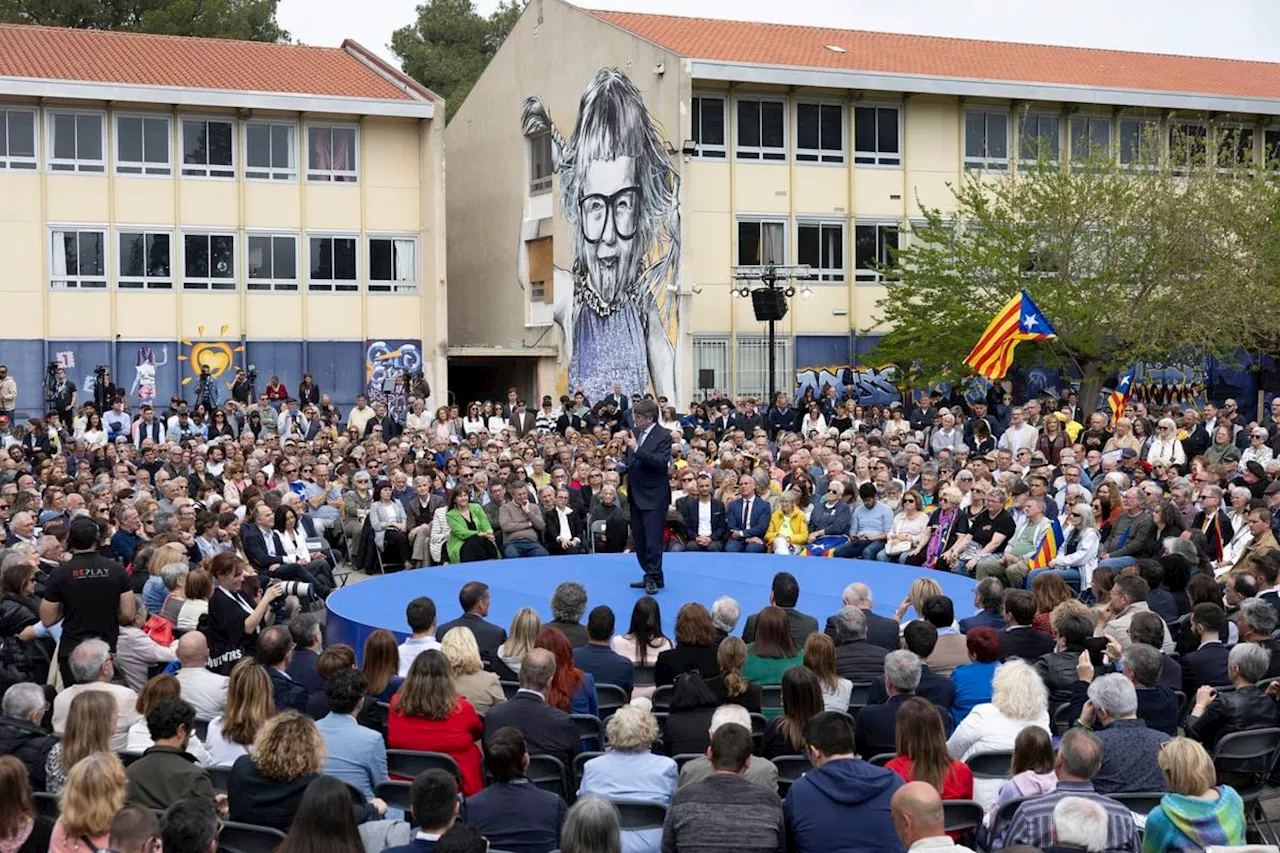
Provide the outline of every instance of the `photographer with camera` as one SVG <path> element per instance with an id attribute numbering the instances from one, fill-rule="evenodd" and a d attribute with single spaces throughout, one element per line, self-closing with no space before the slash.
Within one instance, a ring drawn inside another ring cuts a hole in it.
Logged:
<path id="1" fill-rule="evenodd" d="M 256 602 L 242 591 L 245 576 L 248 569 L 243 560 L 233 551 L 223 551 L 209 560 L 209 572 L 215 586 L 209 600 L 207 617 L 201 617 L 200 624 L 208 642 L 210 657 L 206 667 L 215 673 L 228 675 L 239 660 L 256 655 L 259 632 L 273 603 L 285 595 L 284 586 L 277 582 L 271 582 L 264 587 Z"/>
<path id="2" fill-rule="evenodd" d="M 253 396 L 253 386 L 257 377 L 256 366 L 250 364 L 248 373 L 240 367 L 236 367 L 234 380 L 231 387 L 231 393 L 232 399 L 242 406 L 247 406 Z"/>
<path id="3" fill-rule="evenodd" d="M 103 365 L 98 365 L 95 369 L 95 380 L 93 392 L 94 409 L 102 415 L 110 411 L 114 402 L 119 398 L 123 398 L 124 390 L 112 382 L 112 378 L 109 368 Z"/>

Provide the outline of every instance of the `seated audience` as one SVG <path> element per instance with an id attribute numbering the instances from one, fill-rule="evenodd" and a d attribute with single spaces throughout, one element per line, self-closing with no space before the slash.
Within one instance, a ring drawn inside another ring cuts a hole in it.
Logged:
<path id="1" fill-rule="evenodd" d="M 49 849 L 49 828 L 37 827 L 34 801 L 25 766 L 16 756 L 4 755 L 0 757 L 0 848 L 10 853 L 44 853 Z"/>
<path id="2" fill-rule="evenodd" d="M 908 782 L 896 791 L 891 800 L 891 815 L 898 837 L 909 850 L 949 851 L 961 853 L 969 849 L 955 844 L 945 831 L 945 817 L 942 799 L 936 788 L 924 782 Z"/>
<path id="3" fill-rule="evenodd" d="M 303 712 L 307 710 L 309 694 L 305 687 L 295 681 L 287 672 L 293 658 L 294 646 L 290 629 L 280 625 L 274 625 L 261 632 L 258 644 L 258 660 L 266 669 L 272 683 L 274 702 L 278 711 L 291 709 Z"/>
<path id="4" fill-rule="evenodd" d="M 717 658 L 718 647 L 712 616 L 702 604 L 695 602 L 683 604 L 678 612 L 675 625 L 676 647 L 658 653 L 654 668 L 654 681 L 657 686 L 673 684 L 678 675 L 691 671 L 699 672 L 704 679 L 711 679 L 720 673 Z"/>
<path id="5" fill-rule="evenodd" d="M 574 665 L 593 678 L 596 684 L 611 684 L 620 687 L 629 700 L 635 681 L 635 663 L 612 650 L 611 643 L 615 626 L 615 617 L 611 608 L 601 605 L 592 609 L 587 622 L 588 643 L 573 650 Z"/>
<path id="6" fill-rule="evenodd" d="M 804 753 L 804 731 L 810 719 L 825 710 L 820 681 L 813 671 L 803 666 L 794 666 L 783 673 L 781 687 L 782 713 L 770 721 L 764 732 L 760 753 L 763 757 L 771 759 L 785 755 L 800 755 Z"/>
<path id="7" fill-rule="evenodd" d="M 411 637 L 399 645 L 399 668 L 398 675 L 403 678 L 408 676 L 409 670 L 417 655 L 427 650 L 440 648 L 440 642 L 436 639 L 437 621 L 436 606 L 431 598 L 423 596 L 413 599 L 406 607 L 406 621 L 410 629 Z"/>
<path id="8" fill-rule="evenodd" d="M 1055 623 L 1054 650 L 1043 655 L 1034 662 L 1035 669 L 1044 682 L 1048 693 L 1050 706 L 1054 707 L 1071 701 L 1073 687 L 1077 680 L 1077 665 L 1080 655 L 1086 652 L 1086 643 L 1094 634 L 1094 624 L 1087 615 L 1074 612 L 1065 612 Z M 1041 577 L 1057 577 L 1052 575 L 1045 575 Z"/>
<path id="9" fill-rule="evenodd" d="M 579 583 L 568 581 L 558 585 L 553 593 L 550 603 L 550 611 L 553 618 L 545 627 L 554 627 L 561 631 L 575 649 L 587 644 L 589 638 L 587 630 L 580 621 L 585 613 L 588 599 L 585 588 Z"/>
<path id="10" fill-rule="evenodd" d="M 82 759 L 95 753 L 111 751 L 111 744 L 117 712 L 115 704 L 110 695 L 101 691 L 90 691 L 74 697 L 67 720 L 68 728 L 64 736 L 48 752 L 44 772 L 46 793 L 59 794 L 63 788 L 70 770 Z"/>
<path id="11" fill-rule="evenodd" d="M 419 773 L 412 782 L 410 796 L 417 833 L 413 841 L 401 846 L 386 848 L 382 853 L 432 853 L 439 840 L 454 824 L 458 817 L 461 805 L 457 784 L 453 775 L 443 770 L 432 768 Z"/>
<path id="12" fill-rule="evenodd" d="M 223 713 L 227 701 L 228 677 L 211 672 L 207 667 L 209 656 L 207 641 L 201 632 L 193 630 L 186 632 L 178 641 L 177 658 L 182 667 L 176 673 L 183 697 L 196 711 L 198 720 L 209 721 Z"/>
<path id="13" fill-rule="evenodd" d="M 821 687 L 825 710 L 847 712 L 851 701 L 853 685 L 851 681 L 839 675 L 836 665 L 836 648 L 831 638 L 825 634 L 814 632 L 807 639 L 804 646 L 803 665 L 817 676 Z"/>
<path id="14" fill-rule="evenodd" d="M 621 822 L 617 808 L 605 798 L 596 796 L 586 796 L 578 799 L 568 811 L 562 833 L 561 853 L 622 853 Z"/>
<path id="15" fill-rule="evenodd" d="M 388 780 L 386 746 L 382 737 L 378 732 L 360 725 L 357 721 L 363 702 L 373 701 L 367 696 L 369 687 L 360 671 L 348 668 L 339 670 L 328 676 L 325 691 L 329 712 L 315 723 L 326 747 L 323 772 L 348 784 L 362 795 L 366 801 L 373 800 L 376 786 Z"/>
<path id="16" fill-rule="evenodd" d="M 377 702 L 389 702 L 404 681 L 399 674 L 399 651 L 394 634 L 384 629 L 376 629 L 366 638 L 363 651 L 361 672 L 365 679 L 369 697 L 365 705 Z"/>
<path id="17" fill-rule="evenodd" d="M 468 701 L 456 693 L 448 662 L 442 652 L 432 649 L 417 656 L 400 690 L 392 699 L 387 723 L 387 744 L 389 748 L 444 753 L 453 758 L 461 774 L 461 788 L 468 797 L 483 788 L 481 754 L 475 742 L 480 739 L 483 729 L 481 719 Z"/>
<path id="18" fill-rule="evenodd" d="M 708 732 L 712 718 L 719 704 L 717 695 L 697 672 L 690 672 L 678 677 L 671 691 L 666 720 L 662 729 L 664 753 L 673 757 L 683 754 L 704 754 L 710 743 Z"/>
<path id="19" fill-rule="evenodd" d="M 919 657 L 910 651 L 901 649 L 890 653 L 885 657 L 883 685 L 888 694 L 883 702 L 868 705 L 859 711 L 855 730 L 858 753 L 868 759 L 880 754 L 893 752 L 898 738 L 898 712 L 903 705 L 916 695 L 924 669 Z M 945 744 L 945 731 L 949 726 L 944 725 L 944 748 Z M 938 709 L 943 713 L 948 713 L 946 709 Z"/>
<path id="20" fill-rule="evenodd" d="M 1108 834 L 1108 813 L 1100 803 L 1081 797 L 1067 796 L 1057 801 L 1052 814 L 1052 828 L 1054 844 L 1049 850 L 1053 853 L 1060 851 L 1089 850 L 1105 851 Z"/>
<path id="21" fill-rule="evenodd" d="M 164 809 L 181 800 L 191 797 L 215 798 L 215 793 L 210 776 L 186 750 L 196 722 L 194 709 L 179 697 L 161 699 L 147 712 L 146 719 L 154 744 L 126 769 L 128 784 L 125 800 L 130 804 L 153 809 Z"/>
<path id="22" fill-rule="evenodd" d="M 754 641 L 747 645 L 747 658 L 742 671 L 744 677 L 753 682 L 770 685 L 780 684 L 782 675 L 789 667 L 802 664 L 802 657 L 792 638 L 787 622 L 787 614 L 779 607 L 771 606 L 764 609 L 758 616 Z M 772 716 L 776 716 L 777 709 L 773 709 Z"/>
<path id="23" fill-rule="evenodd" d="M 512 618 L 507 639 L 496 651 L 496 655 L 509 669 L 518 674 L 525 655 L 534 647 L 536 637 L 542 626 L 540 618 L 533 608 L 526 607 L 519 609 Z M 608 633 L 612 636 L 612 627 Z"/>
<path id="24" fill-rule="evenodd" d="M 636 668 L 637 685 L 633 692 L 634 696 L 651 696 L 654 690 L 655 666 L 659 655 L 674 648 L 670 639 L 663 633 L 660 609 L 657 600 L 651 596 L 644 595 L 634 605 L 628 632 L 614 637 L 610 644 L 613 651 L 632 661 Z"/>
<path id="25" fill-rule="evenodd" d="M 1148 813 L 1144 829 L 1143 850 L 1152 853 L 1159 851 L 1186 851 L 1246 845 L 1244 806 L 1240 796 L 1230 785 L 1217 785 L 1212 758 L 1202 745 L 1188 738 L 1178 737 L 1170 741 L 1159 754 L 1158 761 L 1168 790 L 1158 806 Z"/>
<path id="26" fill-rule="evenodd" d="M 1177 694 L 1165 684 L 1159 682 L 1161 671 L 1162 655 L 1157 649 L 1142 643 L 1133 643 L 1123 655 L 1123 673 L 1134 685 L 1137 696 L 1137 715 L 1152 729 L 1171 736 L 1176 736 L 1181 708 Z"/>
<path id="27" fill-rule="evenodd" d="M 707 682 L 708 686 L 717 697 L 718 703 L 733 703 L 741 706 L 751 713 L 761 713 L 762 686 L 747 679 L 743 673 L 748 656 L 747 646 L 740 638 L 731 636 L 720 641 L 716 656 L 721 673 Z"/>
<path id="28" fill-rule="evenodd" d="M 568 768 L 580 750 L 580 739 L 575 725 L 569 714 L 549 703 L 547 697 L 557 666 L 556 658 L 550 651 L 536 647 L 527 654 L 519 674 L 519 689 L 510 699 L 492 708 L 485 718 L 483 726 L 486 744 L 499 729 L 511 725 L 523 733 L 529 754 L 547 754 L 556 757 Z"/>
<path id="29" fill-rule="evenodd" d="M 566 817 L 566 803 L 553 792 L 542 790 L 525 778 L 529 759 L 523 734 L 516 728 L 508 726 L 496 731 L 486 744 L 486 760 L 493 782 L 467 801 L 466 820 L 477 827 L 495 848 L 514 853 L 548 853 L 560 847 L 560 832 Z"/>
<path id="30" fill-rule="evenodd" d="M 153 746 L 154 742 L 147 717 L 155 706 L 162 700 L 181 697 L 181 685 L 175 676 L 163 674 L 154 677 L 147 682 L 139 696 L 135 709 L 139 715 L 139 719 L 129 730 L 126 751 L 135 754 L 140 754 Z M 189 730 L 186 751 L 199 764 L 209 766 L 210 757 L 207 749 L 191 726 Z"/>
<path id="31" fill-rule="evenodd" d="M 857 684 L 865 684 L 879 679 L 883 673 L 884 656 L 891 650 L 871 644 L 867 638 L 867 623 L 864 611 L 854 605 L 846 605 L 834 616 L 835 640 L 835 668 L 839 676 Z M 803 641 L 799 647 L 805 647 Z"/>
<path id="32" fill-rule="evenodd" d="M 494 705 L 504 700 L 505 695 L 497 674 L 485 670 L 478 646 L 470 628 L 463 625 L 452 628 L 442 636 L 441 650 L 448 662 L 457 693 L 469 702 L 478 714 L 483 715 Z"/>
<path id="33" fill-rule="evenodd" d="M 956 687 L 955 696 L 951 710 L 954 724 L 959 725 L 976 706 L 991 701 L 992 691 L 992 680 L 1000 664 L 1001 642 L 1000 636 L 995 629 L 987 627 L 974 627 L 964 635 L 971 663 L 958 666 L 951 674 L 951 679 Z"/>
<path id="34" fill-rule="evenodd" d="M 1028 726 L 1017 735 L 1013 747 L 1010 770 L 1010 778 L 1001 784 L 995 799 L 988 808 L 986 824 L 990 828 L 998 811 L 1007 803 L 1020 799 L 1042 795 L 1056 789 L 1058 778 L 1054 771 L 1055 755 L 1049 732 L 1037 726 Z"/>
<path id="35" fill-rule="evenodd" d="M 109 837 L 110 849 L 123 853 L 152 853 L 155 842 L 161 838 L 160 826 L 156 812 L 151 809 L 130 805 L 121 810 L 112 821 Z M 211 801 L 193 800 L 205 803 L 216 819 L 216 812 Z M 207 844 L 196 853 L 204 853 L 210 848 Z M 181 845 L 175 844 L 173 850 L 178 851 L 183 849 Z M 216 836 L 216 834 L 209 836 L 211 843 Z"/>
<path id="36" fill-rule="evenodd" d="M 135 708 L 138 699 L 136 692 L 129 688 L 113 682 L 115 673 L 110 650 L 106 642 L 98 639 L 90 639 L 80 643 L 70 654 L 69 665 L 76 684 L 62 690 L 55 699 L 53 705 L 52 723 L 54 732 L 59 735 L 64 734 L 71 703 L 80 694 L 86 692 L 104 692 L 113 699 L 116 710 L 115 724 L 110 744 L 112 751 L 123 751 L 126 747 L 128 730 L 138 718 Z"/>
<path id="37" fill-rule="evenodd" d="M 46 790 L 46 763 L 50 752 L 59 743 L 39 725 L 49 707 L 43 690 L 36 684 L 29 682 L 20 682 L 9 687 L 0 698 L 0 754 L 15 756 L 24 764 L 32 786 L 37 791 Z"/>
<path id="38" fill-rule="evenodd" d="M 938 708 L 921 697 L 908 697 L 897 709 L 896 756 L 884 765 L 909 783 L 917 781 L 926 783 L 937 791 L 942 799 L 972 800 L 974 780 L 972 772 L 967 765 L 948 754 L 942 716 Z"/>
<path id="39" fill-rule="evenodd" d="M 921 678 L 915 692 L 948 714 L 954 700 L 955 686 L 951 679 L 934 672 L 926 662 L 936 646 L 938 635 L 937 629 L 929 622 L 922 620 L 914 620 L 905 626 L 902 633 L 902 644 L 905 650 L 912 652 L 921 660 Z M 872 682 L 868 696 L 868 705 L 886 702 L 888 698 L 887 681 L 883 677 Z"/>
<path id="40" fill-rule="evenodd" d="M 127 782 L 123 766 L 116 755 L 106 752 L 99 752 L 87 756 L 76 763 L 67 773 L 65 784 L 58 798 L 59 816 L 53 828 L 47 853 L 87 853 L 88 849 L 105 850 L 109 842 L 110 827 L 115 816 L 124 806 Z"/>
<path id="41" fill-rule="evenodd" d="M 770 605 L 781 609 L 785 614 L 788 627 L 794 647 L 801 648 L 809 634 L 819 630 L 816 618 L 797 609 L 800 592 L 799 584 L 794 575 L 788 572 L 779 572 L 774 575 L 771 585 Z M 742 639 L 749 645 L 755 641 L 758 620 L 765 610 L 748 617 L 743 628 Z"/>
<path id="42" fill-rule="evenodd" d="M 551 651 L 556 661 L 556 670 L 545 699 L 555 707 L 570 713 L 577 713 L 599 715 L 599 707 L 594 677 L 575 666 L 572 647 L 566 637 L 557 629 L 548 625 L 539 630 L 535 647 Z"/>
<path id="43" fill-rule="evenodd" d="M 722 726 L 733 723 L 751 732 L 751 717 L 744 707 L 731 704 L 719 705 L 712 715 L 708 737 L 709 741 L 713 740 L 715 732 Z M 768 759 L 754 755 L 746 769 L 744 779 L 776 793 L 778 773 L 775 765 Z M 706 778 L 714 771 L 709 758 L 706 754 L 685 761 L 679 769 L 679 783 L 682 787 Z"/>
<path id="44" fill-rule="evenodd" d="M 1036 614 L 1036 602 L 1031 593 L 1021 589 L 1010 589 L 1004 593 L 1004 619 L 1006 626 L 1000 634 L 1001 658 L 1019 657 L 1033 664 L 1043 655 L 1052 651 L 1054 647 L 1053 638 L 1044 632 L 1035 630 L 1033 624 Z"/>
<path id="45" fill-rule="evenodd" d="M 1228 671 L 1233 689 L 1220 691 L 1209 685 L 1200 686 L 1195 695 L 1193 707 L 1185 721 L 1186 735 L 1201 742 L 1211 752 L 1223 736 L 1244 730 L 1277 726 L 1280 722 L 1280 706 L 1263 690 L 1258 688 L 1257 683 L 1266 673 L 1270 660 L 1268 652 L 1256 644 L 1245 643 L 1236 645 L 1229 653 Z"/>
<path id="46" fill-rule="evenodd" d="M 622 707 L 611 716 L 605 727 L 610 751 L 585 763 L 578 796 L 595 795 L 610 799 L 650 802 L 668 806 L 677 787 L 678 775 L 675 763 L 671 758 L 653 753 L 650 748 L 658 738 L 657 722 L 645 707 L 634 704 Z M 622 845 L 624 853 L 658 853 L 662 843 L 662 829 L 623 830 Z"/>
<path id="47" fill-rule="evenodd" d="M 958 666 L 968 663 L 970 659 L 965 639 L 954 623 L 954 607 L 950 598 L 942 595 L 928 597 L 922 604 L 921 618 L 927 621 L 937 629 L 937 640 L 933 652 L 926 658 L 926 662 L 934 672 L 941 676 L 947 677 Z"/>
<path id="48" fill-rule="evenodd" d="M 1201 686 L 1224 687 L 1230 684 L 1228 669 L 1228 649 L 1219 637 L 1226 631 L 1227 619 L 1224 609 L 1215 603 L 1205 602 L 1193 606 L 1186 628 L 1194 639 L 1191 649 L 1183 654 L 1179 660 L 1182 676 L 1182 693 L 1192 697 Z"/>
<path id="49" fill-rule="evenodd" d="M 465 583 L 459 590 L 459 603 L 463 612 L 459 618 L 438 627 L 437 637 L 442 643 L 448 631 L 456 627 L 466 627 L 471 630 L 481 655 L 493 655 L 507 639 L 507 633 L 505 629 L 486 620 L 491 605 L 491 591 L 487 584 L 477 581 Z"/>
<path id="50" fill-rule="evenodd" d="M 1078 723 L 1092 729 L 1103 746 L 1101 766 L 1093 778 L 1094 789 L 1101 794 L 1158 791 L 1163 790 L 1163 782 L 1156 760 L 1169 735 L 1151 728 L 1137 715 L 1138 703 L 1136 689 L 1128 677 L 1118 673 L 1111 673 L 1094 679 L 1088 686 L 1088 699 Z"/>
<path id="51" fill-rule="evenodd" d="M 355 793 L 350 786 L 333 776 L 321 775 L 310 782 L 297 806 L 292 823 L 285 838 L 275 853 L 308 853 L 319 850 L 333 851 L 337 853 L 363 853 L 364 846 L 356 818 L 353 797 Z"/>
<path id="52" fill-rule="evenodd" d="M 232 671 L 228 684 L 227 705 L 224 713 L 210 721 L 207 733 L 208 764 L 212 767 L 230 767 L 241 756 L 249 754 L 262 725 L 276 713 L 270 680 L 265 668 L 249 658 L 239 662 Z"/>

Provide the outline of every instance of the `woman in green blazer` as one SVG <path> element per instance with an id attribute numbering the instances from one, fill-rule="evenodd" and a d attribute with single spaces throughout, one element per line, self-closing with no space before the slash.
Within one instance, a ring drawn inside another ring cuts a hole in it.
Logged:
<path id="1" fill-rule="evenodd" d="M 487 515 L 479 505 L 472 505 L 469 501 L 469 484 L 458 484 L 450 494 L 447 503 L 446 519 L 450 534 L 446 547 L 450 563 L 455 563 L 500 558 L 492 528 Z"/>

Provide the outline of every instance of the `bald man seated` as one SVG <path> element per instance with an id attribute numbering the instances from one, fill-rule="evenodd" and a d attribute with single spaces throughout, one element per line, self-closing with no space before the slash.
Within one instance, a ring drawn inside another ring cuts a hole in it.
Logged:
<path id="1" fill-rule="evenodd" d="M 896 832 L 908 852 L 927 849 L 931 853 L 975 853 L 972 849 L 956 843 L 946 835 L 943 804 L 938 792 L 931 784 L 915 781 L 904 785 L 895 792 L 891 800 L 891 813 Z"/>
<path id="2" fill-rule="evenodd" d="M 205 667 L 210 656 L 206 637 L 200 631 L 189 631 L 178 640 L 177 657 L 182 666 L 177 675 L 181 688 L 181 698 L 195 709 L 197 721 L 208 721 L 222 714 L 226 707 L 228 677 L 211 672 Z"/>

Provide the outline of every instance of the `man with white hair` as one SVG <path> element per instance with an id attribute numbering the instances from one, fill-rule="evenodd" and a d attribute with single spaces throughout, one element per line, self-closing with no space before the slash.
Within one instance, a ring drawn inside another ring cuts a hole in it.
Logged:
<path id="1" fill-rule="evenodd" d="M 48 706 L 45 693 L 41 686 L 31 682 L 21 682 L 8 687 L 0 701 L 0 754 L 17 756 L 26 767 L 34 789 L 44 790 L 46 786 L 46 764 L 49 752 L 57 741 L 41 728 L 40 724 Z"/>
<path id="2" fill-rule="evenodd" d="M 1093 729 L 1103 746 L 1101 766 L 1093 778 L 1094 789 L 1102 794 L 1155 791 L 1164 790 L 1166 784 L 1156 759 L 1164 743 L 1170 739 L 1169 734 L 1149 728 L 1145 720 L 1137 718 L 1138 700 L 1135 686 L 1126 675 L 1112 673 L 1095 678 L 1088 686 L 1088 700 L 1084 705 L 1079 721 L 1080 725 Z"/>
<path id="3" fill-rule="evenodd" d="M 883 675 L 885 658 L 889 651 L 867 641 L 866 619 L 862 610 L 854 606 L 845 606 L 836 615 L 836 668 L 839 675 L 855 683 L 876 681 Z"/>
<path id="4" fill-rule="evenodd" d="M 1069 796 L 1060 800 L 1053 810 L 1053 850 L 1079 850 L 1100 853 L 1107 850 L 1108 818 L 1106 810 L 1096 802 L 1081 797 Z"/>
<path id="5" fill-rule="evenodd" d="M 223 714 L 226 706 L 229 677 L 210 672 L 206 667 L 209 657 L 209 650 L 206 637 L 200 631 L 189 631 L 178 640 L 177 658 L 182 665 L 176 675 L 181 687 L 182 698 L 196 710 L 197 720 L 206 721 Z"/>
<path id="6" fill-rule="evenodd" d="M 858 753 L 866 758 L 879 754 L 896 752 L 896 719 L 899 708 L 916 694 L 923 670 L 923 663 L 917 655 L 905 649 L 891 651 L 884 659 L 883 679 L 887 697 L 883 703 L 866 705 L 859 714 L 856 729 L 856 743 Z"/>
<path id="7" fill-rule="evenodd" d="M 110 648 L 103 640 L 92 638 L 82 642 L 70 653 L 69 668 L 77 684 L 63 690 L 54 700 L 52 721 L 54 732 L 60 735 L 64 733 L 71 702 L 80 693 L 96 690 L 110 694 L 115 702 L 117 711 L 115 727 L 111 740 L 111 749 L 117 753 L 126 749 L 128 730 L 139 718 L 136 708 L 138 696 L 132 689 L 112 682 L 114 670 Z"/>
<path id="8" fill-rule="evenodd" d="M 711 608 L 711 617 L 714 628 L 715 643 L 717 647 L 721 641 L 732 634 L 741 616 L 740 606 L 736 600 L 727 596 L 722 596 L 716 599 Z"/>
<path id="9" fill-rule="evenodd" d="M 751 714 L 743 707 L 734 703 L 718 706 L 712 716 L 708 736 L 712 737 L 719 728 L 730 723 L 742 726 L 752 732 Z M 771 791 L 777 791 L 778 769 L 769 759 L 753 755 L 744 773 L 744 778 Z M 712 774 L 714 769 L 709 756 L 701 755 L 684 763 L 679 770 L 679 786 L 682 787 L 703 780 Z"/>
<path id="10" fill-rule="evenodd" d="M 865 583 L 856 582 L 848 585 L 842 593 L 842 607 L 856 607 L 862 611 L 865 619 L 867 640 L 870 644 L 889 650 L 897 649 L 900 645 L 900 625 L 894 620 L 873 613 L 872 591 Z M 837 643 L 837 615 L 831 615 L 826 621 L 824 632 Z"/>

